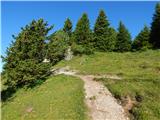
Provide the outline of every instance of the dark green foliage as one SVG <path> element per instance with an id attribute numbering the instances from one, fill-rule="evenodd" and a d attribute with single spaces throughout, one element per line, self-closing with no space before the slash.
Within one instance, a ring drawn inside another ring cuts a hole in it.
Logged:
<path id="1" fill-rule="evenodd" d="M 70 19 L 68 17 L 67 20 L 65 22 L 63 30 L 64 31 L 70 36 L 71 36 L 72 32 L 72 23 Z"/>
<path id="2" fill-rule="evenodd" d="M 105 44 L 106 48 L 105 46 L 105 51 L 113 51 L 115 48 L 115 46 L 117 38 L 117 33 L 115 29 L 111 27 L 109 27 L 108 32 L 107 40 L 106 41 L 106 46 Z"/>
<path id="3" fill-rule="evenodd" d="M 72 52 L 73 50 L 74 55 L 80 55 L 84 53 L 85 53 L 85 48 L 81 45 L 79 45 L 75 43 L 73 43 L 71 47 L 72 47 Z"/>
<path id="4" fill-rule="evenodd" d="M 153 17 L 153 21 L 151 25 L 151 30 L 150 39 L 150 43 L 152 43 L 153 47 L 159 49 L 160 49 L 160 4 L 159 2 L 156 6 L 155 11 L 155 13 Z"/>
<path id="5" fill-rule="evenodd" d="M 94 50 L 94 48 L 90 46 L 85 45 L 87 46 L 84 47 L 83 45 L 79 45 L 75 43 L 74 44 L 73 42 L 71 47 L 74 54 L 75 55 L 79 55 L 86 54 L 87 55 L 95 53 L 93 52 Z"/>
<path id="6" fill-rule="evenodd" d="M 130 34 L 123 23 L 121 22 L 120 21 L 119 25 L 117 37 L 116 46 L 115 50 L 121 52 L 129 51 L 131 48 L 131 35 Z"/>
<path id="7" fill-rule="evenodd" d="M 105 34 L 107 34 L 108 26 L 109 28 L 109 23 L 107 19 L 107 16 L 106 16 L 104 11 L 102 10 L 100 10 L 99 15 L 97 19 L 94 27 L 94 31 L 95 35 L 100 35 L 98 36 Z"/>
<path id="8" fill-rule="evenodd" d="M 141 31 L 135 39 L 132 44 L 132 49 L 135 50 L 145 50 L 151 47 L 150 42 L 149 44 L 150 31 L 148 27 L 146 25 L 143 29 L 142 31 L 141 29 Z"/>
<path id="9" fill-rule="evenodd" d="M 50 67 L 50 65 L 46 63 L 39 63 L 39 62 L 32 59 L 25 59 L 27 60 L 19 61 L 18 64 L 13 68 L 15 69 L 10 69 L 10 72 L 6 75 L 8 75 L 8 79 L 7 79 L 9 84 L 7 85 L 11 86 L 15 86 L 18 85 L 20 86 L 27 85 L 31 86 L 38 80 L 44 79 L 49 73 Z"/>
<path id="10" fill-rule="evenodd" d="M 109 23 L 107 19 L 107 16 L 106 16 L 104 11 L 102 9 L 99 13 L 99 15 L 96 21 L 94 28 L 94 46 L 97 50 L 102 51 L 112 51 L 114 48 L 115 47 L 116 33 L 114 29 L 109 27 Z"/>
<path id="11" fill-rule="evenodd" d="M 90 43 L 91 37 L 90 39 L 91 34 L 90 25 L 88 17 L 86 13 L 84 13 L 80 19 L 79 19 L 75 29 L 74 36 L 75 34 L 75 40 L 77 44 L 79 44 L 83 45 L 88 44 L 89 41 Z"/>
<path id="12" fill-rule="evenodd" d="M 48 45 L 47 58 L 50 59 L 50 60 L 53 65 L 57 63 L 59 61 L 63 59 L 66 51 L 69 45 L 69 35 L 65 32 L 61 30 L 60 30 L 51 35 L 49 39 L 50 39 L 50 43 L 49 41 Z"/>
<path id="13" fill-rule="evenodd" d="M 17 37 L 13 37 L 15 38 L 15 42 L 12 42 L 11 46 L 7 49 L 7 54 L 5 58 L 3 59 L 5 63 L 4 66 L 4 73 L 6 77 L 8 86 L 12 86 L 16 87 L 18 86 L 29 85 L 33 83 L 37 80 L 43 79 L 48 73 L 49 71 L 49 64 L 46 64 L 42 62 L 44 58 L 45 54 L 44 50 L 45 46 L 45 42 L 46 36 L 49 30 L 52 29 L 52 25 L 51 27 L 46 27 L 48 26 L 47 22 L 44 22 L 43 19 L 39 19 L 38 21 L 33 20 L 30 24 L 25 26 L 25 28 L 22 28 L 22 30 L 18 35 Z"/>
<path id="14" fill-rule="evenodd" d="M 75 29 L 73 37 L 72 37 L 77 45 L 82 45 L 80 46 L 84 47 L 84 53 L 88 53 L 88 51 L 92 51 L 93 44 L 92 43 L 92 33 L 90 29 L 90 25 L 88 17 L 86 13 L 85 12 L 79 20 L 76 26 L 76 29 Z"/>

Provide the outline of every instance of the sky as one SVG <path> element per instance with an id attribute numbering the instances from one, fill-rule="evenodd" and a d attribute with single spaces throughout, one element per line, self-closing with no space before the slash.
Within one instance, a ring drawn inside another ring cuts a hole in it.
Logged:
<path id="1" fill-rule="evenodd" d="M 145 1 L 137 2 L 138 1 L 132 2 L 119 2 L 111 1 L 109 2 L 105 1 L 97 2 L 99 1 L 87 2 L 82 1 L 68 2 L 55 2 L 51 1 L 46 2 L 40 1 L 42 2 L 23 2 L 25 1 L 17 2 L 13 2 L 9 1 L 4 2 L 4 0 L 1 4 L 1 31 L 2 29 L 1 35 L 2 33 L 1 40 L 1 55 L 5 55 L 6 48 L 9 47 L 10 44 L 13 39 L 12 40 L 12 35 L 16 35 L 21 31 L 21 27 L 23 27 L 34 19 L 36 20 L 43 17 L 46 22 L 47 20 L 49 25 L 54 25 L 54 26 L 53 30 L 49 32 L 51 33 L 59 29 L 63 28 L 64 22 L 68 16 L 71 20 L 72 20 L 74 29 L 78 20 L 84 12 L 87 13 L 90 21 L 91 30 L 93 27 L 96 19 L 98 15 L 100 9 L 101 9 L 105 10 L 106 14 L 111 26 L 117 29 L 120 20 L 125 24 L 132 36 L 132 38 L 136 38 L 135 37 L 145 25 L 149 26 L 152 21 L 152 17 L 153 15 L 156 2 L 151 1 L 149 2 L 143 2 Z"/>

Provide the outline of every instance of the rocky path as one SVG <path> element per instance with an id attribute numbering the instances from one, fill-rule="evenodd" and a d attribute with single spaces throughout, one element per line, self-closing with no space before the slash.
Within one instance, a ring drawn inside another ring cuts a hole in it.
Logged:
<path id="1" fill-rule="evenodd" d="M 68 69 L 64 68 L 63 68 L 53 72 L 55 72 L 55 74 L 62 74 L 75 76 L 81 78 L 84 82 L 85 93 L 86 93 L 85 97 L 85 101 L 87 106 L 89 110 L 89 117 L 93 120 L 129 120 L 129 119 L 125 114 L 124 110 L 122 106 L 118 104 L 116 100 L 105 86 L 101 83 L 93 80 L 95 77 L 99 77 L 101 76 L 85 75 L 81 75 L 75 74 L 77 73 L 73 71 L 69 71 Z M 115 78 L 119 79 L 119 78 L 111 76 L 107 76 L 110 77 Z"/>

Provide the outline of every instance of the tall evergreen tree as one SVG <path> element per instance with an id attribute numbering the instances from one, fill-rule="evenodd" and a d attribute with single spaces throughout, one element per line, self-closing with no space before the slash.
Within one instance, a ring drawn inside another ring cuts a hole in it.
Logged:
<path id="1" fill-rule="evenodd" d="M 24 85 L 31 85 L 37 80 L 43 79 L 48 73 L 49 64 L 44 64 L 43 61 L 45 54 L 44 50 L 45 46 L 45 42 L 48 31 L 52 29 L 52 26 L 50 27 L 49 28 L 47 22 L 44 22 L 43 19 L 39 19 L 38 21 L 33 20 L 30 24 L 25 26 L 25 28 L 22 28 L 22 30 L 18 35 L 17 37 L 14 37 L 15 40 L 7 50 L 7 56 L 3 59 L 5 63 L 4 68 L 4 72 L 6 76 L 7 80 L 7 84 L 10 86 L 15 86 L 13 87 Z"/>
<path id="2" fill-rule="evenodd" d="M 156 48 L 160 49 L 160 3 L 157 3 L 155 10 L 155 13 L 153 17 L 153 21 L 151 25 L 151 30 L 150 39 L 150 43 L 152 43 L 153 47 Z"/>
<path id="3" fill-rule="evenodd" d="M 100 10 L 99 14 L 96 21 L 94 28 L 95 35 L 99 35 L 99 36 L 107 33 L 108 28 L 110 24 L 109 23 L 107 19 L 107 17 L 104 11 L 102 10 Z"/>
<path id="4" fill-rule="evenodd" d="M 71 36 L 72 30 L 72 23 L 70 19 L 68 17 L 64 24 L 63 31 L 64 31 L 70 36 Z"/>
<path id="5" fill-rule="evenodd" d="M 126 28 L 124 24 L 120 21 L 118 31 L 116 45 L 116 49 L 115 47 L 116 51 L 122 52 L 129 51 L 131 48 L 131 36 L 129 32 Z"/>
<path id="6" fill-rule="evenodd" d="M 132 49 L 137 50 L 142 50 L 150 48 L 151 46 L 149 42 L 150 32 L 149 28 L 148 28 L 146 25 L 137 36 L 133 42 L 132 45 Z"/>
<path id="7" fill-rule="evenodd" d="M 77 23 L 74 33 L 76 42 L 78 44 L 85 45 L 89 44 L 89 43 L 91 40 L 91 34 L 90 25 L 88 17 L 89 16 L 85 13 L 84 13 Z"/>
<path id="8" fill-rule="evenodd" d="M 83 52 L 80 53 L 84 53 L 88 54 L 92 53 L 92 45 L 93 47 L 92 40 L 92 33 L 90 29 L 90 25 L 88 17 L 86 13 L 85 12 L 79 20 L 78 20 L 74 33 L 73 38 L 76 44 L 78 45 L 77 48 L 82 50 Z"/>
<path id="9" fill-rule="evenodd" d="M 100 10 L 99 14 L 96 21 L 94 28 L 94 46 L 97 50 L 104 51 L 112 51 L 114 48 L 115 43 L 115 39 L 112 38 L 111 40 L 111 37 L 116 32 L 113 30 L 114 29 L 109 27 L 109 23 L 107 19 L 107 17 L 104 11 L 102 10 Z"/>

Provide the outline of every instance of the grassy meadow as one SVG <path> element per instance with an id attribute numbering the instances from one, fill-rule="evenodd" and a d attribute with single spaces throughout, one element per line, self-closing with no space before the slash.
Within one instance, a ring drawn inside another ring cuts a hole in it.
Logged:
<path id="1" fill-rule="evenodd" d="M 61 75 L 57 75 L 59 76 L 51 77 L 43 83 L 43 84 L 32 89 L 21 89 L 16 92 L 11 100 L 4 103 L 3 102 L 2 109 L 2 116 L 3 120 L 82 120 L 87 119 L 86 114 L 86 108 L 84 102 L 84 98 L 83 81 L 77 78 Z"/>
<path id="2" fill-rule="evenodd" d="M 134 120 L 160 120 L 160 57 L 160 51 L 149 50 L 144 52 L 135 52 L 117 53 L 111 52 L 107 53 L 97 52 L 91 55 L 75 56 L 72 60 L 68 61 L 62 61 L 57 64 L 52 68 L 58 68 L 68 66 L 72 69 L 78 70 L 80 74 L 93 74 L 102 75 L 106 74 L 115 75 L 115 74 L 122 78 L 121 80 L 101 79 L 96 79 L 98 80 L 104 83 L 104 84 L 113 94 L 116 98 L 122 101 L 128 95 L 132 100 L 138 102 L 130 111 L 134 117 Z M 56 76 L 51 76 L 42 84 L 31 89 L 19 89 L 13 96 L 10 100 L 3 103 L 2 106 L 2 116 L 3 120 L 60 120 L 83 120 L 88 119 L 86 113 L 87 109 L 84 103 L 84 94 L 83 81 L 78 78 L 62 75 Z"/>
<path id="3" fill-rule="evenodd" d="M 121 99 L 121 100 L 127 96 L 130 96 L 133 101 L 137 100 L 137 103 L 130 112 L 134 115 L 134 119 L 137 120 L 159 120 L 160 118 L 160 52 L 158 49 L 157 51 L 149 50 L 147 51 L 143 52 L 138 52 L 116 53 L 112 52 L 108 53 L 96 53 L 92 55 L 87 56 L 85 55 L 80 57 L 75 57 L 70 61 L 69 62 L 63 61 L 56 65 L 55 68 L 58 68 L 64 66 L 70 66 L 72 70 L 73 69 L 80 70 L 78 71 L 82 74 L 115 74 L 121 77 L 123 79 L 121 80 L 99 79 L 100 80 L 106 85 L 116 98 Z"/>

